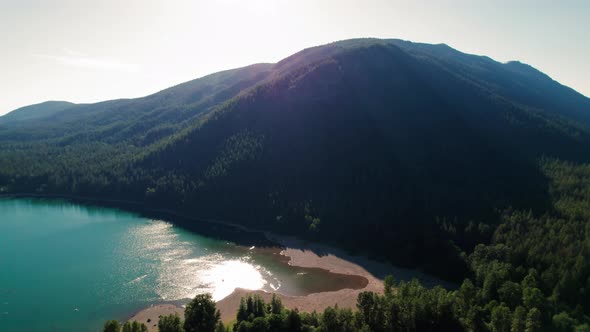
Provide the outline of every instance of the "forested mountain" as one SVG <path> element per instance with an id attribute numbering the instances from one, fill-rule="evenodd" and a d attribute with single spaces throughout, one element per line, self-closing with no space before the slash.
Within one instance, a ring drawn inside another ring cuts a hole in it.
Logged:
<path id="1" fill-rule="evenodd" d="M 531 67 L 518 62 L 500 63 L 486 57 L 464 54 L 445 45 L 418 44 L 399 40 L 357 39 L 306 49 L 275 64 L 260 64 L 207 76 L 143 98 L 67 107 L 43 117 L 6 121 L 12 113 L 0 118 L 0 191 L 8 193 L 68 194 L 139 201 L 154 207 L 170 208 L 197 217 L 216 218 L 332 242 L 408 266 L 416 266 L 450 279 L 474 278 L 475 287 L 481 287 L 478 299 L 484 320 L 489 318 L 494 307 L 482 308 L 486 302 L 502 303 L 500 288 L 507 282 L 519 283 L 526 277 L 535 278 L 535 287 L 551 305 L 542 308 L 545 322 L 560 311 L 574 312 L 579 323 L 585 322 L 590 305 L 586 297 L 590 284 L 590 227 L 588 222 L 590 203 L 590 100 Z M 506 306 L 513 311 L 520 303 L 518 298 Z"/>
<path id="2" fill-rule="evenodd" d="M 68 107 L 59 107 L 63 102 L 50 102 L 21 108 L 0 117 L 0 136 L 3 141 L 20 143 L 24 140 L 50 142 L 62 145 L 72 143 L 103 142 L 109 144 L 119 144 L 124 143 L 135 146 L 145 146 L 184 127 L 198 116 L 209 111 L 215 106 L 239 94 L 242 90 L 250 87 L 267 76 L 271 65 L 258 64 L 243 68 L 216 73 L 196 80 L 184 83 L 143 98 L 115 100 L 91 104 L 74 105 L 68 103 Z"/>

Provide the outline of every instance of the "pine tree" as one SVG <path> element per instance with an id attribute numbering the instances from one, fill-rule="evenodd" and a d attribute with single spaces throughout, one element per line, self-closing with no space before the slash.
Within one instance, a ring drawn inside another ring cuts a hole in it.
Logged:
<path id="1" fill-rule="evenodd" d="M 541 330 L 541 314 L 540 310 L 536 308 L 533 308 L 528 312 L 525 327 L 525 332 L 540 332 Z"/>

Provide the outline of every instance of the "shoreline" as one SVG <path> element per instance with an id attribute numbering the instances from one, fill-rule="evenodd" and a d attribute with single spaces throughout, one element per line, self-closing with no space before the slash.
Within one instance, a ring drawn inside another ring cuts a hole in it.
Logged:
<path id="1" fill-rule="evenodd" d="M 153 219 L 160 219 L 171 222 L 176 226 L 197 232 L 193 227 L 198 225 L 186 223 L 186 221 L 202 222 L 210 226 L 221 226 L 247 233 L 260 235 L 266 241 L 268 245 L 255 245 L 259 247 L 277 247 L 286 248 L 290 246 L 298 248 L 304 248 L 317 251 L 335 253 L 339 256 L 351 258 L 363 264 L 367 263 L 382 270 L 386 265 L 390 272 L 405 274 L 409 272 L 416 276 L 426 286 L 440 285 L 446 288 L 457 288 L 457 285 L 428 274 L 416 268 L 397 267 L 390 262 L 378 259 L 364 253 L 352 254 L 343 247 L 332 243 L 326 244 L 300 238 L 293 235 L 276 233 L 268 230 L 254 228 L 230 221 L 206 218 L 202 218 L 181 213 L 165 208 L 149 208 L 145 202 L 137 201 L 111 199 L 72 195 L 60 194 L 14 193 L 0 193 L 0 199 L 7 198 L 57 199 L 62 199 L 72 203 L 93 205 L 97 207 L 119 209 L 126 212 L 141 214 L 146 218 Z M 381 280 L 388 274 L 382 274 Z M 436 284 L 430 281 L 436 279 Z M 304 268 L 313 266 L 300 266 Z"/>
<path id="2" fill-rule="evenodd" d="M 268 236 L 269 232 L 267 230 L 254 228 L 230 221 L 199 217 L 177 212 L 166 208 L 152 208 L 148 207 L 146 202 L 138 201 L 112 199 L 73 195 L 59 194 L 16 193 L 0 193 L 0 199 L 6 198 L 8 199 L 12 198 L 16 199 L 20 198 L 43 199 L 61 199 L 76 204 L 86 204 L 101 208 L 110 208 L 122 210 L 123 212 L 135 213 L 145 218 L 152 219 L 160 219 L 168 221 L 179 227 L 192 231 L 198 231 L 193 228 L 199 225 L 186 222 L 191 221 L 205 223 L 209 226 L 220 226 L 230 228 L 241 232 L 253 234 L 258 234 L 273 245 L 266 245 L 272 247 L 282 247 L 280 243 L 273 242 Z M 266 246 L 263 244 L 258 246 Z"/>
<path id="3" fill-rule="evenodd" d="M 334 254 L 336 249 L 325 245 L 317 244 L 312 244 L 296 238 L 266 233 L 270 240 L 280 243 L 285 249 L 280 254 L 289 258 L 288 264 L 293 266 L 309 268 L 319 268 L 334 273 L 363 277 L 368 281 L 365 287 L 357 289 L 346 288 L 335 291 L 318 292 L 300 296 L 293 296 L 282 294 L 278 292 L 268 292 L 261 290 L 248 290 L 239 288 L 235 290 L 228 296 L 217 302 L 217 307 L 220 311 L 224 323 L 234 320 L 241 298 L 249 294 L 258 294 L 268 303 L 273 293 L 280 297 L 285 307 L 291 309 L 297 309 L 304 312 L 322 311 L 328 307 L 337 305 L 342 308 L 348 308 L 355 309 L 358 295 L 362 292 L 369 291 L 383 293 L 383 280 L 377 277 L 359 264 L 348 259 L 348 257 L 339 253 Z"/>
<path id="4" fill-rule="evenodd" d="M 309 241 L 286 235 L 282 235 L 263 230 L 252 228 L 226 221 L 193 217 L 167 209 L 153 209 L 146 206 L 145 202 L 97 198 L 73 195 L 18 193 L 0 193 L 0 198 L 62 199 L 74 203 L 94 205 L 98 207 L 115 208 L 134 213 L 142 214 L 147 218 L 177 219 L 176 225 L 187 228 L 186 221 L 204 222 L 210 225 L 219 225 L 231 228 L 245 233 L 258 234 L 281 250 L 280 254 L 286 257 L 287 264 L 298 267 L 323 269 L 333 273 L 364 277 L 368 282 L 364 288 L 356 289 L 345 289 L 312 293 L 307 295 L 295 296 L 261 290 L 249 290 L 237 288 L 230 294 L 217 302 L 217 307 L 220 311 L 223 323 L 227 323 L 235 319 L 241 298 L 249 294 L 258 294 L 268 303 L 273 293 L 280 297 L 286 308 L 309 312 L 321 311 L 330 306 L 338 305 L 339 307 L 355 309 L 358 294 L 364 291 L 383 292 L 383 278 L 388 274 L 392 274 L 396 280 L 408 280 L 416 277 L 425 285 L 437 285 L 456 287 L 448 283 L 416 270 L 395 267 L 390 263 L 373 260 L 369 257 L 360 255 L 353 256 L 344 250 L 334 246 Z M 157 331 L 158 316 L 177 313 L 183 318 L 184 308 L 174 303 L 183 303 L 181 301 L 155 303 L 126 318 L 131 321 L 136 320 L 145 324 L 150 331 Z"/>
<path id="5" fill-rule="evenodd" d="M 187 220 L 203 222 L 214 224 L 222 225 L 235 228 L 241 231 L 252 233 L 265 233 L 264 230 L 249 228 L 243 225 L 227 221 L 205 218 L 201 218 L 177 212 L 164 208 L 151 208 L 147 207 L 146 202 L 138 201 L 101 198 L 86 196 L 59 194 L 18 193 L 0 193 L 0 198 L 22 198 L 45 199 L 61 199 L 76 203 L 87 203 L 92 204 L 98 207 L 105 207 L 119 209 L 130 208 L 126 212 L 160 214 L 174 218 L 181 218 Z"/>
<path id="6" fill-rule="evenodd" d="M 235 319 L 241 298 L 249 294 L 256 294 L 262 297 L 266 303 L 270 301 L 272 294 L 276 294 L 282 301 L 286 308 L 307 312 L 322 311 L 327 307 L 337 305 L 342 308 L 348 308 L 355 309 L 358 294 L 364 291 L 383 292 L 383 281 L 375 276 L 360 265 L 333 254 L 319 256 L 312 248 L 300 249 L 304 242 L 295 238 L 286 237 L 270 233 L 266 233 L 273 241 L 277 241 L 284 248 L 280 253 L 288 259 L 288 265 L 309 268 L 320 268 L 335 273 L 364 277 L 368 282 L 365 287 L 358 289 L 352 289 L 348 288 L 335 291 L 318 292 L 299 296 L 284 295 L 279 292 L 271 292 L 263 290 L 252 290 L 240 288 L 236 288 L 231 294 L 216 302 L 217 309 L 221 312 L 221 319 L 225 325 Z M 140 311 L 128 318 L 129 322 L 136 320 L 147 325 L 149 331 L 157 331 L 156 326 L 160 316 L 177 313 L 182 319 L 184 315 L 184 308 L 178 305 L 167 303 L 153 305 Z M 298 241 L 297 249 L 292 245 Z M 332 249 L 327 246 L 322 246 L 326 249 Z"/>
<path id="7" fill-rule="evenodd" d="M 231 294 L 215 303 L 221 314 L 221 319 L 225 325 L 235 319 L 241 298 L 250 294 L 256 294 L 260 296 L 268 303 L 273 293 L 280 297 L 285 307 L 305 312 L 322 311 L 328 307 L 337 305 L 342 308 L 349 308 L 356 311 L 357 296 L 362 292 L 369 291 L 383 294 L 383 279 L 379 276 L 383 275 L 392 274 L 396 280 L 409 280 L 413 278 L 419 279 L 423 284 L 431 286 L 438 285 L 453 287 L 453 286 L 433 277 L 414 270 L 395 267 L 391 264 L 373 261 L 369 258 L 361 256 L 353 256 L 331 246 L 302 240 L 294 237 L 284 236 L 266 232 L 265 235 L 282 246 L 281 255 L 285 256 L 289 265 L 310 268 L 320 268 L 335 273 L 365 277 L 369 281 L 365 287 L 358 289 L 342 289 L 335 291 L 316 292 L 307 295 L 295 296 L 261 290 L 251 290 L 240 288 L 235 289 Z M 156 331 L 153 325 L 157 323 L 158 316 L 177 312 L 182 319 L 184 315 L 184 308 L 171 304 L 158 304 L 145 309 L 128 318 L 129 321 L 137 320 L 146 324 L 150 331 Z M 151 318 L 150 325 L 146 322 Z"/>

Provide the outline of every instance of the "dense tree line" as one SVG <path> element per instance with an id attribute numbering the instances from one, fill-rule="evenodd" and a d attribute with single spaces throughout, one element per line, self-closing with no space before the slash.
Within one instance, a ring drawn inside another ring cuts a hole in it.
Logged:
<path id="1" fill-rule="evenodd" d="M 122 324 L 115 320 L 110 320 L 105 322 L 103 330 L 105 332 L 146 332 L 149 330 L 145 324 L 135 321 L 131 322 L 128 321 Z"/>
<path id="2" fill-rule="evenodd" d="M 275 296 L 269 305 L 254 295 L 242 300 L 232 331 L 441 331 L 509 331 L 513 332 L 556 331 L 590 331 L 590 258 L 590 224 L 588 220 L 590 208 L 590 168 L 586 165 L 564 163 L 554 159 L 542 159 L 540 167 L 550 180 L 550 192 L 552 200 L 552 210 L 538 216 L 530 211 L 506 210 L 502 212 L 499 224 L 491 229 L 489 225 L 469 223 L 460 231 L 461 224 L 451 221 L 437 221 L 442 231 L 456 241 L 473 239 L 474 233 L 489 240 L 474 246 L 470 254 L 462 254 L 468 267 L 467 277 L 457 290 L 447 290 L 440 287 L 425 288 L 416 281 L 395 283 L 392 278 L 386 278 L 384 295 L 364 293 L 359 296 L 357 310 L 330 308 L 321 313 L 302 313 L 284 308 Z M 169 318 L 163 321 L 180 326 L 177 319 Z M 310 206 L 303 206 L 309 216 L 315 213 Z M 298 328 L 291 330 L 294 323 Z"/>
<path id="3" fill-rule="evenodd" d="M 377 332 L 466 331 L 515 332 L 570 331 L 582 332 L 590 331 L 589 318 L 582 316 L 573 317 L 565 311 L 549 316 L 546 309 L 550 304 L 538 288 L 535 272 L 531 270 L 520 283 L 504 282 L 497 290 L 492 290 L 486 281 L 481 288 L 467 278 L 458 290 L 450 291 L 438 286 L 433 288 L 425 288 L 417 280 L 396 283 L 392 277 L 386 277 L 384 284 L 384 293 L 363 292 L 359 294 L 355 311 L 347 308 L 329 307 L 322 312 L 300 312 L 296 309 L 286 309 L 279 298 L 274 294 L 268 304 L 259 295 L 249 295 L 241 300 L 235 319 L 225 327 L 220 320 L 220 315 L 209 295 L 198 295 L 185 309 L 185 321 L 181 320 L 177 314 L 161 317 L 158 323 L 159 332 L 211 331 L 244 332 L 301 332 L 305 331 L 338 332 L 371 331 Z M 110 321 L 105 324 L 105 332 L 119 332 L 111 326 L 118 326 L 116 321 Z M 135 322 L 124 326 L 140 326 Z"/>

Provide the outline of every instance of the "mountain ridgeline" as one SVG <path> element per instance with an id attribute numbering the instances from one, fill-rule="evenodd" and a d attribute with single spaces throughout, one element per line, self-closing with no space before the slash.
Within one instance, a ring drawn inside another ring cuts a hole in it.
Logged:
<path id="1" fill-rule="evenodd" d="M 584 211 L 590 204 L 590 100 L 533 68 L 519 62 L 500 63 L 483 56 L 464 54 L 445 45 L 428 45 L 398 40 L 356 39 L 306 49 L 275 64 L 259 64 L 214 74 L 141 98 L 80 105 L 67 104 L 31 106 L 0 117 L 0 191 L 10 193 L 62 194 L 137 201 L 155 208 L 169 208 L 195 217 L 219 219 L 335 243 L 366 254 L 422 269 L 455 281 L 471 276 L 480 287 L 493 272 L 477 270 L 494 260 L 509 267 L 496 287 L 509 280 L 518 282 L 534 270 L 540 280 L 538 288 L 560 308 L 588 310 L 590 303 L 580 295 L 590 291 L 590 242 L 589 213 Z M 571 248 L 558 259 L 548 248 L 536 247 L 544 242 Z M 580 263 L 580 270 L 563 281 L 561 273 Z M 570 299 L 559 298 L 565 288 L 576 294 Z M 491 289 L 485 301 L 497 298 L 497 289 Z M 569 226 L 551 230 L 558 223 L 565 223 Z M 503 254 L 490 254 L 499 246 Z M 519 237 L 536 236 L 519 242 Z"/>

